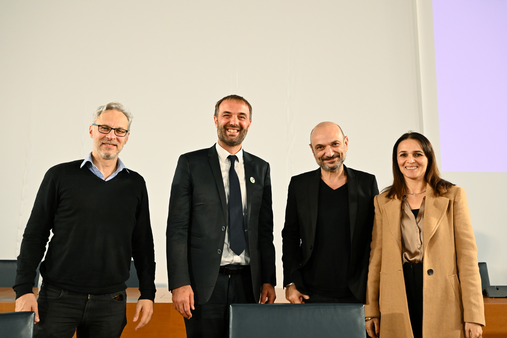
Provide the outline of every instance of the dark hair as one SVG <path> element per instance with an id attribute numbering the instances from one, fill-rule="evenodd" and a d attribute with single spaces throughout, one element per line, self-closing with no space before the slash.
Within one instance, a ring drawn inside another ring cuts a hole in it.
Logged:
<path id="1" fill-rule="evenodd" d="M 214 116 L 217 117 L 218 117 L 218 112 L 220 104 L 224 101 L 229 100 L 238 101 L 242 102 L 248 106 L 249 112 L 249 119 L 252 120 L 252 107 L 250 103 L 244 98 L 238 95 L 232 94 L 233 95 L 229 95 L 221 99 L 216 103 L 214 112 Z"/>
<path id="2" fill-rule="evenodd" d="M 383 191 L 388 191 L 387 198 L 395 199 L 394 198 L 402 199 L 407 190 L 404 177 L 399 167 L 397 159 L 397 152 L 399 144 L 403 141 L 409 139 L 414 139 L 420 143 L 424 153 L 428 159 L 428 163 L 424 179 L 432 188 L 435 196 L 440 196 L 447 192 L 448 188 L 455 185 L 445 180 L 440 177 L 440 173 L 437 166 L 435 154 L 432 146 L 429 140 L 422 134 L 415 132 L 409 132 L 402 135 L 396 142 L 393 148 L 392 157 L 393 183 L 390 187 L 388 187 Z"/>

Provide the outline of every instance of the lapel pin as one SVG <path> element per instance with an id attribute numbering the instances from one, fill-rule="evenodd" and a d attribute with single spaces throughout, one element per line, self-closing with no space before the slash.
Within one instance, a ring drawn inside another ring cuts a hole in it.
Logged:
<path id="1" fill-rule="evenodd" d="M 255 183 L 255 178 L 254 177 L 250 177 L 250 181 L 251 183 Z"/>

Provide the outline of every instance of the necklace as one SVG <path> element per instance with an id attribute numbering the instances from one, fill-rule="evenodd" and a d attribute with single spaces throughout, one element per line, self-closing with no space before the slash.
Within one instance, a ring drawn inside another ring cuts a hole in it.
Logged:
<path id="1" fill-rule="evenodd" d="M 427 191 L 425 190 L 422 191 L 417 193 L 411 193 L 407 192 L 406 194 L 408 195 L 412 195 L 415 196 L 419 194 L 421 194 Z"/>

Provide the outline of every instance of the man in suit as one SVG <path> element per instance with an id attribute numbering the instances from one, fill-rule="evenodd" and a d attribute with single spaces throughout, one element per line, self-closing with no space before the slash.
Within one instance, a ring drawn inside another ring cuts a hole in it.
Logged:
<path id="1" fill-rule="evenodd" d="M 285 223 L 282 233 L 283 241 L 283 251 L 284 285 L 286 289 L 286 298 L 292 303 L 343 303 L 364 303 L 365 299 L 369 254 L 374 214 L 373 197 L 379 193 L 375 176 L 343 166 L 348 148 L 349 140 L 337 124 L 330 122 L 322 122 L 313 129 L 310 136 L 312 152 L 320 168 L 315 170 L 292 177 L 289 187 Z"/>
<path id="2" fill-rule="evenodd" d="M 238 95 L 230 95 L 218 101 L 215 107 L 214 119 L 219 141 L 210 148 L 187 153 L 180 156 L 172 183 L 167 230 L 167 264 L 169 284 L 175 309 L 185 317 L 187 337 L 227 337 L 228 311 L 230 303 L 273 303 L 275 298 L 275 252 L 273 244 L 273 214 L 269 164 L 261 159 L 242 150 L 242 143 L 252 122 L 252 109 L 248 101 Z"/>

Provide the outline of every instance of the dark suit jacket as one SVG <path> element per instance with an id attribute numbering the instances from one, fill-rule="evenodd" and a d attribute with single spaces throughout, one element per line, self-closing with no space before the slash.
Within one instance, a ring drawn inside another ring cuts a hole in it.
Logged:
<path id="1" fill-rule="evenodd" d="M 312 253 L 315 238 L 318 209 L 319 186 L 321 177 L 321 168 L 292 177 L 289 187 L 284 228 L 282 232 L 283 242 L 283 253 L 284 285 L 294 282 L 297 286 L 302 284 L 301 268 L 307 263 Z M 351 247 L 349 267 L 348 276 L 348 286 L 357 299 L 364 303 L 365 299 L 368 265 L 371 239 L 374 216 L 374 207 L 373 200 L 378 191 L 377 183 L 374 175 L 345 167 L 347 177 L 349 200 L 349 209 L 351 241 Z M 339 257 L 329 257 L 329 259 L 339 259 Z"/>
<path id="2" fill-rule="evenodd" d="M 192 285 L 196 303 L 201 304 L 208 302 L 214 287 L 218 276 L 228 219 L 228 209 L 223 181 L 217 152 L 215 146 L 208 149 L 203 149 L 180 156 L 172 183 L 167 230 L 167 266 L 170 290 L 186 285 Z M 269 163 L 244 151 L 244 165 L 247 195 L 246 227 L 248 236 L 248 245 L 254 298 L 259 300 L 262 283 L 275 284 L 275 250 L 273 244 L 273 223 L 272 200 Z"/>

